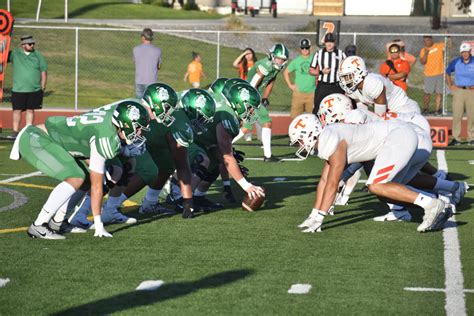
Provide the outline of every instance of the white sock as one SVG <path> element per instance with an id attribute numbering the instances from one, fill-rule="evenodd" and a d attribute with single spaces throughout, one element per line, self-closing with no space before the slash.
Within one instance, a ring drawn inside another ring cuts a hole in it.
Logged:
<path id="1" fill-rule="evenodd" d="M 264 152 L 264 156 L 268 158 L 270 158 L 272 154 L 271 145 L 271 129 L 266 127 L 265 127 L 263 128 L 262 129 L 262 140 Z"/>
<path id="2" fill-rule="evenodd" d="M 148 188 L 145 198 L 145 199 L 147 202 L 156 203 L 158 202 L 158 199 L 161 192 L 161 190 L 151 189 L 153 188 Z"/>
<path id="3" fill-rule="evenodd" d="M 64 203 L 58 210 L 55 215 L 54 214 L 53 220 L 58 223 L 62 223 L 64 220 L 66 216 L 67 209 L 70 199 Z"/>
<path id="4" fill-rule="evenodd" d="M 68 183 L 63 181 L 55 187 L 49 196 L 40 213 L 34 223 L 35 225 L 39 226 L 45 223 L 48 223 L 55 214 L 60 208 L 64 204 L 69 200 L 76 190 Z"/>
<path id="5" fill-rule="evenodd" d="M 240 128 L 239 133 L 232 141 L 232 143 L 234 143 L 241 139 L 244 135 L 244 134 Z"/>
<path id="6" fill-rule="evenodd" d="M 203 192 L 198 189 L 195 189 L 194 194 L 194 196 L 205 196 L 207 192 Z"/>
<path id="7" fill-rule="evenodd" d="M 343 195 L 350 196 L 358 182 L 359 178 L 360 179 L 362 172 L 360 169 L 356 171 L 353 176 L 349 178 L 346 182 L 346 185 L 344 189 Z"/>
<path id="8" fill-rule="evenodd" d="M 434 201 L 434 199 L 422 193 L 419 193 L 415 201 L 414 200 L 414 204 L 419 206 L 425 209 L 431 205 Z"/>
<path id="9" fill-rule="evenodd" d="M 444 179 L 437 178 L 436 185 L 435 183 L 434 189 L 437 190 L 447 191 L 451 192 L 455 192 L 458 187 L 457 183 L 447 180 L 442 180 Z"/>

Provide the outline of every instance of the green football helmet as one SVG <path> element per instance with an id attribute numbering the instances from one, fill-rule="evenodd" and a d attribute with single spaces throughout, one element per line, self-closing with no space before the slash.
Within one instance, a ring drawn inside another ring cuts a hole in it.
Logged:
<path id="1" fill-rule="evenodd" d="M 198 135 L 203 133 L 207 130 L 206 125 L 207 123 L 212 122 L 216 109 L 216 105 L 215 101 L 208 91 L 201 89 L 196 88 L 192 88 L 183 94 L 181 98 L 181 105 L 190 120 L 193 127 L 193 131 Z"/>
<path id="2" fill-rule="evenodd" d="M 156 117 L 157 122 L 163 124 L 168 127 L 173 123 L 175 119 L 172 114 L 178 102 L 178 97 L 174 89 L 168 85 L 163 83 L 154 83 L 147 86 L 145 90 L 144 94 L 142 98 L 142 102 L 152 110 Z"/>
<path id="3" fill-rule="evenodd" d="M 149 131 L 150 117 L 148 111 L 138 100 L 126 100 L 118 104 L 115 109 L 112 116 L 112 123 L 119 129 L 119 133 L 125 138 L 125 141 L 128 145 L 133 144 L 137 146 L 143 145 L 146 140 L 145 136 L 141 136 L 141 130 Z"/>
<path id="4" fill-rule="evenodd" d="M 231 87 L 236 84 L 239 83 L 249 84 L 247 81 L 239 78 L 229 78 L 225 83 L 221 93 L 224 95 L 224 94 L 228 94 L 228 91 L 229 93 Z"/>
<path id="5" fill-rule="evenodd" d="M 272 62 L 274 68 L 278 70 L 282 70 L 287 62 L 289 58 L 289 51 L 287 47 L 283 44 L 281 43 L 276 43 L 270 50 L 270 58 Z M 282 59 L 284 62 L 280 64 L 276 62 L 276 58 Z"/>
<path id="6" fill-rule="evenodd" d="M 232 86 L 224 95 L 227 103 L 241 120 L 246 123 L 253 123 L 257 120 L 257 116 L 255 114 L 255 110 L 259 107 L 261 102 L 261 98 L 260 94 L 257 89 L 256 89 L 247 83 L 237 83 Z"/>
<path id="7" fill-rule="evenodd" d="M 211 92 L 215 93 L 213 94 L 217 94 L 221 93 L 224 87 L 225 82 L 229 79 L 227 78 L 218 78 L 213 82 L 209 88 Z"/>

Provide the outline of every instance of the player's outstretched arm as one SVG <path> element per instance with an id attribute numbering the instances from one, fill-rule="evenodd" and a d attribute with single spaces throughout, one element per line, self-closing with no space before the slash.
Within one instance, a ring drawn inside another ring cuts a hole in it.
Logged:
<path id="1" fill-rule="evenodd" d="M 243 175 L 239 166 L 233 154 L 232 147 L 232 137 L 224 128 L 220 122 L 217 126 L 217 137 L 219 149 L 222 156 L 222 160 L 228 172 L 236 181 L 249 196 L 249 197 L 253 198 L 256 196 L 264 196 L 263 188 L 255 186 L 248 182 Z"/>
<path id="2" fill-rule="evenodd" d="M 330 156 L 328 162 L 329 168 L 325 188 L 322 196 L 322 200 L 321 205 L 319 209 L 324 212 L 327 213 L 333 204 L 335 199 L 340 179 L 345 167 L 347 158 L 347 144 L 344 140 L 339 143 L 337 148 L 335 152 Z"/>
<path id="3" fill-rule="evenodd" d="M 91 170 L 90 172 L 91 190 L 91 207 L 94 219 L 95 228 L 95 232 L 94 237 L 112 237 L 112 235 L 106 231 L 102 222 L 101 217 L 101 206 L 103 195 L 103 174 L 99 173 L 95 171 Z"/>

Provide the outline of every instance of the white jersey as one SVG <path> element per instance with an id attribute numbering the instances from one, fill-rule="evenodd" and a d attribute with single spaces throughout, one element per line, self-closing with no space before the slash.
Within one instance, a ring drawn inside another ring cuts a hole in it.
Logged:
<path id="1" fill-rule="evenodd" d="M 353 124 L 337 123 L 326 126 L 320 134 L 318 142 L 318 155 L 321 159 L 328 160 L 331 155 L 336 151 L 337 147 L 342 140 L 345 140 L 347 144 L 347 163 L 363 162 L 372 160 L 376 158 L 380 149 L 384 144 L 386 139 L 392 131 L 398 128 L 411 129 L 406 123 L 398 121 L 380 121 L 378 122 L 369 122 L 365 124 Z"/>
<path id="2" fill-rule="evenodd" d="M 385 87 L 387 103 L 387 109 L 392 112 L 399 113 L 415 112 L 420 113 L 420 110 L 417 102 L 409 98 L 404 90 L 394 84 L 387 78 L 375 73 L 370 73 L 365 77 L 362 90 L 357 89 L 354 93 L 347 95 L 351 98 L 359 101 L 370 106 L 374 106 L 374 100 L 379 97 Z"/>

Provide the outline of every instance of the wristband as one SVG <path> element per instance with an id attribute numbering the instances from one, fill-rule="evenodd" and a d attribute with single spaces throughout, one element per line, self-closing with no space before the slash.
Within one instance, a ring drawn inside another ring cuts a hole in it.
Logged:
<path id="1" fill-rule="evenodd" d="M 242 178 L 236 182 L 241 186 L 241 188 L 245 191 L 247 191 L 252 185 L 252 184 L 248 182 L 245 178 Z"/>

